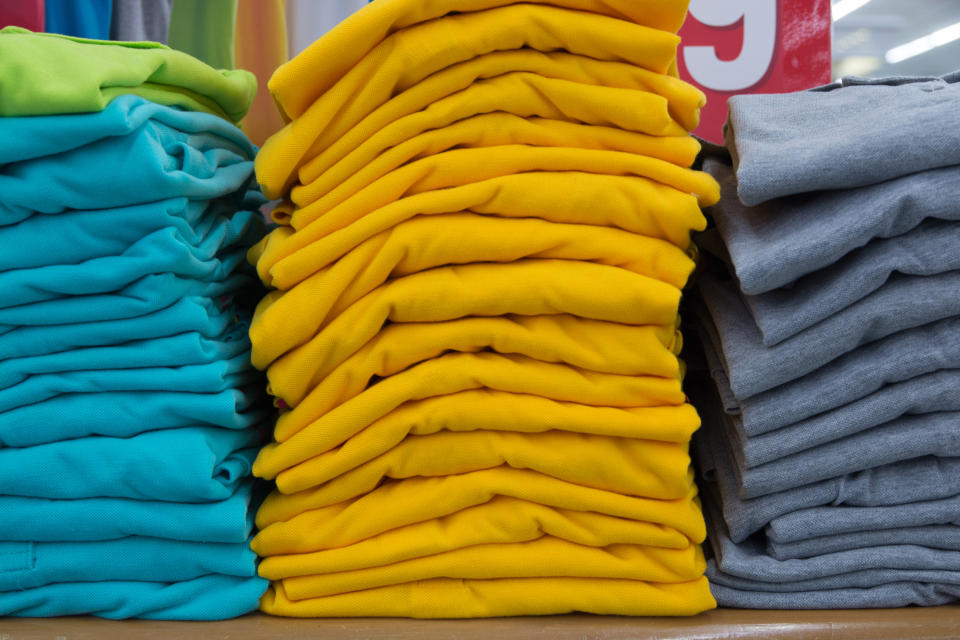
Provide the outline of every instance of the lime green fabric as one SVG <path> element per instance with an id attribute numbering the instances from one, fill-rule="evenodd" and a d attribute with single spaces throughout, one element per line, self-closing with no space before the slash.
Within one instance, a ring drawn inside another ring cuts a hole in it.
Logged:
<path id="1" fill-rule="evenodd" d="M 212 113 L 234 122 L 241 120 L 248 110 L 256 91 L 256 79 L 247 71 L 217 71 L 186 54 L 156 43 L 97 41 L 50 34 L 39 34 L 17 27 L 8 27 L 0 31 L 0 116 L 47 115 L 100 111 L 119 95 L 134 94 L 156 103 Z"/>
<path id="2" fill-rule="evenodd" d="M 175 0 L 171 14 L 168 41 L 171 48 L 190 54 L 216 69 L 233 69 L 235 64 L 234 56 L 235 48 L 234 37 L 237 13 L 237 0 Z"/>

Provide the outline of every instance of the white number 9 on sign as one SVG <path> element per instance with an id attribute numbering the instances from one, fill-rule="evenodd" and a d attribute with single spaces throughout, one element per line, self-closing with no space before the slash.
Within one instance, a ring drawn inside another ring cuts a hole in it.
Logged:
<path id="1" fill-rule="evenodd" d="M 693 46 L 683 47 L 684 62 L 691 77 L 703 87 L 717 91 L 742 91 L 752 86 L 763 78 L 772 62 L 776 44 L 777 10 L 777 0 L 690 0 L 689 13 L 704 25 L 715 27 L 728 27 L 743 19 L 743 46 L 738 57 L 730 61 L 719 60 L 713 46 Z"/>

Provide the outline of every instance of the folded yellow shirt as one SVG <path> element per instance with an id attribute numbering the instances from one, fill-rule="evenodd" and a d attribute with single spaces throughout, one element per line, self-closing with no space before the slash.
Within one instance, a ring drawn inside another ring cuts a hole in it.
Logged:
<path id="1" fill-rule="evenodd" d="M 467 508 L 446 516 L 394 529 L 344 547 L 326 549 L 310 553 L 269 556 L 261 560 L 257 570 L 263 578 L 275 580 L 296 576 L 349 571 L 378 567 L 477 545 L 504 544 L 526 542 L 549 536 L 582 545 L 601 547 L 618 544 L 630 544 L 686 550 L 691 544 L 690 540 L 675 529 L 651 523 L 615 517 L 593 512 L 557 509 L 510 497 L 495 497 L 487 503 Z"/>
<path id="2" fill-rule="evenodd" d="M 345 308 L 388 280 L 445 265 L 479 262 L 511 262 L 525 258 L 580 260 L 615 266 L 683 288 L 694 268 L 694 261 L 686 252 L 665 241 L 606 227 L 552 223 L 534 218 L 510 219 L 464 213 L 416 217 L 380 233 L 341 255 L 339 250 L 328 263 L 318 266 L 318 271 L 294 287 L 296 292 L 272 291 L 259 304 L 250 328 L 253 364 L 262 369 L 291 349 L 312 338 L 326 321 L 333 308 Z M 300 313 L 301 296 L 311 300 L 311 314 Z"/>
<path id="3" fill-rule="evenodd" d="M 678 191 L 695 195 L 701 207 L 714 205 L 719 198 L 719 186 L 709 174 L 684 168 L 658 159 L 623 152 L 559 147 L 534 147 L 523 145 L 505 145 L 494 147 L 451 150 L 413 162 L 383 176 L 340 203 L 320 199 L 295 210 L 291 219 L 292 226 L 300 231 L 322 216 L 329 215 L 335 219 L 352 221 L 393 202 L 416 194 L 468 184 L 502 176 L 527 172 L 581 172 L 620 176 L 632 176 L 648 178 Z"/>
<path id="4" fill-rule="evenodd" d="M 691 231 L 704 229 L 707 224 L 694 196 L 647 179 L 574 172 L 534 172 L 506 176 L 458 187 L 427 192 L 402 199 L 355 219 L 338 219 L 335 215 L 340 209 L 330 212 L 302 231 L 294 232 L 289 226 L 276 229 L 250 251 L 249 258 L 256 261 L 258 272 L 265 283 L 279 289 L 289 289 L 368 239 L 412 218 L 467 211 L 504 218 L 535 218 L 553 222 L 617 228 L 640 235 L 665 240 L 683 249 L 689 249 Z"/>
<path id="5" fill-rule="evenodd" d="M 655 440 L 686 445 L 691 435 L 700 425 L 695 408 L 687 404 L 675 406 L 627 408 L 599 407 L 557 401 L 537 396 L 480 389 L 465 391 L 406 403 L 347 439 L 344 443 L 310 459 L 309 463 L 315 466 L 314 477 L 319 481 L 326 481 L 360 465 L 400 444 L 406 437 L 447 432 L 467 432 L 481 430 L 541 434 L 555 429 L 578 433 Z"/>
<path id="6" fill-rule="evenodd" d="M 572 314 L 580 317 L 636 325 L 676 326 L 680 290 L 666 283 L 616 267 L 569 260 L 542 259 L 499 264 L 481 263 L 442 267 L 391 280 L 345 308 L 333 306 L 315 335 L 298 335 L 296 352 L 316 363 L 319 370 L 330 371 L 376 336 L 386 322 L 437 322 L 472 316 Z M 285 294 L 298 303 L 289 305 L 298 314 L 313 315 L 315 305 L 324 307 L 322 298 L 318 303 L 296 287 Z"/>
<path id="7" fill-rule="evenodd" d="M 449 352 L 467 352 L 492 351 L 503 354 L 516 354 L 547 362 L 568 364 L 588 370 L 626 375 L 679 376 L 681 368 L 676 355 L 683 344 L 679 332 L 663 326 L 639 326 L 590 320 L 562 314 L 544 316 L 502 316 L 490 318 L 471 317 L 447 322 L 401 323 L 388 325 L 364 346 L 332 370 L 323 367 L 323 354 L 307 349 L 294 349 L 268 368 L 269 392 L 283 399 L 287 406 L 297 406 L 307 393 L 323 399 L 318 406 L 322 412 L 342 403 L 361 392 L 371 379 L 391 376 L 413 365 Z"/>
<path id="8" fill-rule="evenodd" d="M 380 455 L 328 481 L 322 458 L 314 458 L 282 472 L 276 477 L 279 491 L 288 494 L 316 487 L 314 498 L 317 504 L 325 506 L 355 498 L 371 491 L 386 479 L 400 480 L 413 477 L 428 477 L 460 474 L 507 465 L 514 468 L 529 469 L 570 482 L 624 494 L 663 499 L 677 499 L 690 489 L 687 472 L 690 462 L 687 445 L 653 441 L 572 433 L 559 430 L 537 434 L 514 433 L 501 431 L 444 432 L 432 435 L 412 436 Z"/>
<path id="9" fill-rule="evenodd" d="M 570 81 L 574 83 L 635 90 L 655 94 L 666 99 L 670 117 L 685 130 L 692 131 L 699 125 L 700 109 L 705 105 L 705 97 L 699 89 L 677 78 L 652 72 L 626 63 L 602 61 L 561 51 L 543 52 L 526 49 L 487 54 L 437 72 L 380 104 L 357 103 L 349 118 L 342 112 L 325 126 L 318 125 L 311 116 L 322 109 L 319 103 L 312 106 L 308 113 L 288 124 L 265 144 L 257 158 L 258 175 L 267 190 L 279 194 L 288 181 L 311 182 L 385 127 L 400 119 L 425 109 L 458 93 L 463 93 L 451 103 L 456 113 L 477 114 L 482 103 L 486 110 L 510 110 L 518 115 L 559 112 L 556 106 L 523 92 L 524 87 L 551 91 L 551 84 L 519 83 L 515 80 L 500 81 L 496 76 L 513 76 L 518 72 L 527 72 L 535 77 L 552 78 Z M 566 105 L 566 112 L 588 114 L 584 102 L 557 87 L 550 100 Z M 674 160 L 678 164 L 689 166 L 685 155 Z M 297 164 L 302 164 L 297 175 L 290 177 Z M 679 153 L 680 149 L 671 149 L 669 153 Z"/>
<path id="10" fill-rule="evenodd" d="M 476 579 L 566 577 L 593 578 L 610 578 L 669 583 L 686 582 L 702 576 L 706 566 L 702 551 L 697 544 L 681 550 L 633 545 L 613 545 L 609 547 L 589 547 L 554 538 L 546 537 L 527 543 L 479 545 L 384 566 L 352 571 L 287 578 L 282 580 L 285 593 L 291 599 L 302 600 L 439 578 Z"/>
<path id="11" fill-rule="evenodd" d="M 355 13 L 290 61 L 279 68 L 271 78 L 269 88 L 287 119 L 296 118 L 347 73 L 382 41 L 397 31 L 456 12 L 474 12 L 514 4 L 521 0 L 379 0 Z M 685 19 L 688 0 L 522 0 L 527 4 L 545 4 L 608 16 L 676 34 Z M 562 31 L 576 27 L 573 19 L 571 24 L 565 24 Z"/>
<path id="12" fill-rule="evenodd" d="M 688 131 L 673 118 L 671 106 L 667 98 L 649 91 L 617 86 L 612 87 L 540 75 L 524 71 L 514 71 L 481 81 L 425 105 L 420 109 L 384 124 L 379 130 L 369 131 L 366 125 L 359 128 L 369 134 L 357 142 L 367 149 L 385 149 L 431 129 L 437 129 L 472 116 L 500 111 L 521 117 L 539 117 L 611 127 L 656 136 L 684 137 Z M 341 161 L 353 149 L 345 149 L 338 140 L 323 133 L 317 136 L 317 127 L 299 120 L 291 123 L 270 140 L 257 159 L 258 178 L 268 187 L 279 179 L 272 176 L 291 174 L 276 194 L 281 195 L 298 181 L 307 185 L 330 167 L 331 157 Z M 296 159 L 302 165 L 297 172 Z"/>
<path id="13" fill-rule="evenodd" d="M 691 151 L 694 157 L 699 143 L 690 136 L 674 137 L 654 136 L 622 130 L 607 126 L 595 126 L 555 119 L 527 118 L 500 111 L 459 119 L 451 124 L 397 140 L 393 138 L 402 127 L 389 126 L 362 145 L 333 167 L 316 178 L 293 188 L 290 196 L 295 205 L 303 207 L 316 201 L 319 208 L 329 209 L 402 165 L 453 149 L 517 145 L 573 148 L 617 151 L 655 158 L 679 166 L 689 166 Z"/>
<path id="14" fill-rule="evenodd" d="M 281 583 L 273 583 L 261 599 L 261 610 L 272 615 L 294 617 L 353 617 L 470 618 L 564 614 L 577 612 L 601 615 L 652 616 L 691 616 L 717 607 L 706 577 L 683 583 L 654 583 L 632 580 L 589 578 L 513 578 L 489 580 L 463 580 L 441 578 L 325 597 L 297 600 L 288 599 Z"/>
<path id="15" fill-rule="evenodd" d="M 690 469 L 691 489 L 686 497 L 673 500 L 661 500 L 623 495 L 570 483 L 532 471 L 499 467 L 465 474 L 432 478 L 414 478 L 396 482 L 388 482 L 360 498 L 328 507 L 314 508 L 313 489 L 286 496 L 274 491 L 268 496 L 257 513 L 257 524 L 261 530 L 252 542 L 252 549 L 262 557 L 281 554 L 304 553 L 349 545 L 396 528 L 446 516 L 467 508 L 487 503 L 497 496 L 511 497 L 555 508 L 592 512 L 658 524 L 678 530 L 697 544 L 705 538 L 705 526 Z"/>
<path id="16" fill-rule="evenodd" d="M 644 376 L 628 376 L 598 373 L 563 365 L 545 363 L 521 356 L 508 356 L 490 353 L 453 353 L 423 363 L 383 380 L 330 411 L 320 412 L 321 401 L 309 395 L 295 409 L 282 413 L 276 424 L 275 435 L 278 442 L 268 445 L 260 452 L 253 469 L 255 476 L 272 479 L 281 471 L 341 444 L 353 435 L 406 402 L 472 389 L 483 388 L 536 395 L 567 402 L 576 402 L 592 406 L 645 407 L 683 404 L 684 398 L 679 379 Z"/>
<path id="17" fill-rule="evenodd" d="M 557 401 L 537 396 L 485 390 L 470 390 L 406 403 L 349 438 L 341 445 L 303 462 L 314 466 L 312 478 L 319 482 L 328 481 L 365 463 L 401 444 L 405 438 L 444 433 L 466 433 L 474 431 L 502 431 L 510 433 L 540 434 L 557 430 L 568 432 L 658 441 L 686 446 L 693 431 L 698 428 L 699 418 L 691 405 L 630 408 L 597 407 Z"/>

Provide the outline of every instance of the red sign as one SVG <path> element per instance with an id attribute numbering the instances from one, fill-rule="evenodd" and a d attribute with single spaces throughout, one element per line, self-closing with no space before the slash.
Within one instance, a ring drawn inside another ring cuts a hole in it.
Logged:
<path id="1" fill-rule="evenodd" d="M 682 40 L 678 57 L 681 77 L 702 89 L 708 98 L 701 116 L 701 124 L 695 133 L 702 138 L 715 142 L 722 142 L 722 127 L 727 115 L 727 98 L 740 93 L 778 93 L 804 90 L 829 82 L 831 77 L 831 25 L 830 0 L 691 0 L 687 20 L 680 33 Z"/>

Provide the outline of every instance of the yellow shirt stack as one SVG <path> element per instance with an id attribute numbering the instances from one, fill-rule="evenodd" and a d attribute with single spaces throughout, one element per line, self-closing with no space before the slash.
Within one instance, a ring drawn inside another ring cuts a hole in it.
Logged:
<path id="1" fill-rule="evenodd" d="M 704 526 L 687 448 L 700 419 L 683 394 L 678 304 L 694 265 L 690 233 L 706 225 L 700 209 L 718 201 L 718 185 L 706 174 L 689 169 L 700 147 L 688 133 L 697 125 L 704 95 L 676 77 L 677 34 L 688 0 L 376 0 L 275 72 L 269 87 L 288 124 L 267 142 L 257 159 L 257 176 L 267 196 L 284 200 L 272 214 L 279 227 L 249 253 L 270 292 L 260 304 L 251 331 L 254 363 L 266 371 L 280 412 L 273 442 L 257 458 L 255 474 L 278 483 L 257 514 L 260 573 L 273 582 L 261 605 L 265 612 L 293 616 L 477 617 L 572 612 L 633 615 L 690 615 L 716 606 L 703 575 Z"/>

